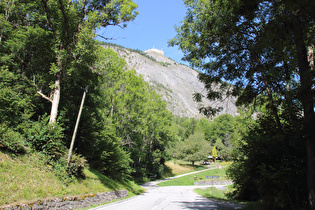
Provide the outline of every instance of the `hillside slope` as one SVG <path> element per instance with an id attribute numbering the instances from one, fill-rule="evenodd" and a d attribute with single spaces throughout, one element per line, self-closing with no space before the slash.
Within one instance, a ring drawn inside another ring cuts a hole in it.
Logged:
<path id="1" fill-rule="evenodd" d="M 66 173 L 62 168 L 53 170 L 51 166 L 47 165 L 45 161 L 45 156 L 39 153 L 33 152 L 29 154 L 21 155 L 17 156 L 0 150 L 0 210 L 4 205 L 13 204 L 31 203 L 43 199 L 52 199 L 70 196 L 83 196 L 89 194 L 101 193 L 126 189 L 129 191 L 129 197 L 143 192 L 143 188 L 137 185 L 133 181 L 123 180 L 122 181 L 114 180 L 93 169 L 84 169 L 85 179 L 80 179 L 73 177 L 69 178 Z"/>
<path id="2" fill-rule="evenodd" d="M 173 60 L 164 56 L 163 51 L 155 49 L 150 49 L 144 52 L 127 49 L 117 46 L 109 46 L 112 48 L 122 57 L 126 60 L 128 69 L 135 69 L 137 73 L 143 76 L 144 80 L 154 87 L 157 92 L 162 95 L 162 99 L 167 102 L 167 107 L 174 115 L 182 117 L 194 117 L 199 118 L 204 117 L 199 112 L 198 108 L 200 105 L 216 107 L 222 106 L 224 108 L 220 114 L 228 113 L 234 116 L 237 114 L 237 108 L 235 105 L 235 98 L 229 98 L 224 101 L 210 101 L 206 99 L 200 104 L 199 104 L 193 100 L 193 94 L 197 92 L 206 95 L 205 85 L 199 81 L 197 71 L 185 65 L 179 64 Z"/>

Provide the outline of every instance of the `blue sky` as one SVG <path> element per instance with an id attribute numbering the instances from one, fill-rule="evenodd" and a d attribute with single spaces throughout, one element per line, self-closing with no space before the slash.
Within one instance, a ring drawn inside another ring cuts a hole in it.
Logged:
<path id="1" fill-rule="evenodd" d="M 134 0 L 134 2 L 138 4 L 138 8 L 139 14 L 134 21 L 128 23 L 127 28 L 123 29 L 119 27 L 108 27 L 97 32 L 99 34 L 105 37 L 111 38 L 114 40 L 106 41 L 121 45 L 127 48 L 138 49 L 144 51 L 153 48 L 163 50 L 165 55 L 180 63 L 184 63 L 181 59 L 183 55 L 181 51 L 176 47 L 168 47 L 168 40 L 175 37 L 176 33 L 174 26 L 179 24 L 184 19 L 186 12 L 186 8 L 182 0 Z"/>

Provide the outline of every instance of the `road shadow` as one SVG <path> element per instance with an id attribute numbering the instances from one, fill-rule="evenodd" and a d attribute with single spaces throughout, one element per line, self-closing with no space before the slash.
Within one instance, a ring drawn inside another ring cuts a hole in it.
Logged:
<path id="1" fill-rule="evenodd" d="M 228 210 L 241 209 L 245 207 L 245 205 L 229 202 L 225 201 L 221 201 L 212 199 L 198 199 L 197 201 L 191 202 L 178 202 L 183 208 L 184 209 L 204 210 Z"/>

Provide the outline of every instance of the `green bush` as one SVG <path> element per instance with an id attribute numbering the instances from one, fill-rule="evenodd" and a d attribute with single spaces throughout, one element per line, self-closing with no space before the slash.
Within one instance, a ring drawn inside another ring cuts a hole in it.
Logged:
<path id="1" fill-rule="evenodd" d="M 44 115 L 44 116 L 39 118 L 38 121 L 31 123 L 24 127 L 24 131 L 26 136 L 26 138 L 31 147 L 37 151 L 41 152 L 49 157 L 53 160 L 58 160 L 64 153 L 66 148 L 62 141 L 64 136 L 63 131 L 64 130 L 60 124 L 56 123 L 52 125 L 48 124 L 49 116 Z"/>
<path id="2" fill-rule="evenodd" d="M 84 179 L 85 178 L 84 169 L 86 167 L 87 163 L 86 159 L 80 155 L 72 154 L 70 162 L 68 167 L 67 168 L 67 172 L 70 177 L 73 176 Z"/>
<path id="3" fill-rule="evenodd" d="M 5 150 L 7 150 L 16 154 L 22 154 L 26 153 L 25 140 L 23 136 L 19 133 L 8 127 L 3 124 L 1 124 L 0 127 L 0 149 Z"/>

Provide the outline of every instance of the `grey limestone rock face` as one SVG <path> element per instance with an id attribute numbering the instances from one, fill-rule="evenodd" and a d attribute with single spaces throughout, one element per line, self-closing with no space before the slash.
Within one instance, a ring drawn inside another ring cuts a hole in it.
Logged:
<path id="1" fill-rule="evenodd" d="M 193 100 L 193 93 L 199 93 L 206 95 L 205 85 L 198 78 L 199 72 L 185 65 L 179 64 L 173 60 L 165 56 L 164 55 L 163 51 L 155 49 L 148 49 L 144 54 L 118 47 L 112 47 L 120 56 L 124 58 L 129 69 L 134 69 L 137 73 L 143 77 L 146 82 L 153 86 L 157 93 L 161 94 L 163 100 L 167 102 L 167 107 L 174 115 L 182 117 L 193 117 L 200 118 L 204 117 L 199 111 L 199 106 L 206 106 L 217 107 L 222 106 L 223 110 L 218 114 L 230 114 L 234 116 L 237 115 L 237 108 L 235 105 L 235 98 L 228 98 L 223 101 L 210 101 L 207 99 L 203 99 L 202 103 L 199 104 Z"/>

